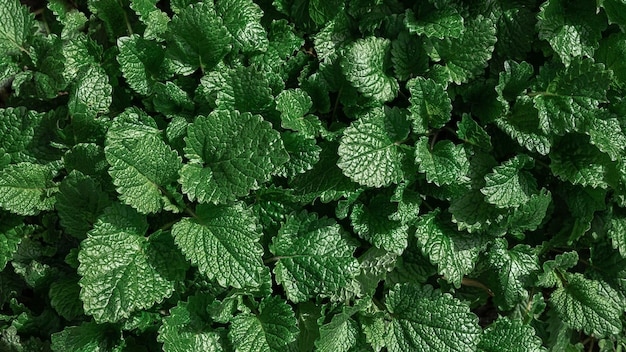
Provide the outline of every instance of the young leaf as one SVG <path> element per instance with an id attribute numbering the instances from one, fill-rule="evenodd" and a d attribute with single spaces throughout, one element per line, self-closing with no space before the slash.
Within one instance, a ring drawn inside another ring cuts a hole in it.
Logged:
<path id="1" fill-rule="evenodd" d="M 359 335 L 359 329 L 358 324 L 349 314 L 343 313 L 336 314 L 328 324 L 323 325 L 320 329 L 320 338 L 316 341 L 315 345 L 318 351 L 323 352 L 347 352 L 352 350 L 356 346 Z"/>
<path id="2" fill-rule="evenodd" d="M 169 296 L 174 292 L 174 283 L 183 278 L 186 267 L 169 234 L 156 232 L 149 237 L 144 237 L 148 227 L 145 217 L 139 214 L 132 208 L 115 203 L 105 211 L 83 242 L 78 255 L 81 292 L 80 296 L 86 313 L 93 316 L 97 323 L 116 322 L 128 317 L 135 311 L 147 308 Z"/>
<path id="3" fill-rule="evenodd" d="M 91 119 L 95 118 L 100 114 L 107 113 L 112 102 L 112 93 L 113 89 L 109 81 L 109 77 L 101 67 L 93 65 L 82 69 L 78 74 L 79 78 L 75 84 L 73 89 L 70 94 L 68 105 L 70 113 L 74 115 L 80 115 Z"/>
<path id="4" fill-rule="evenodd" d="M 298 330 L 294 313 L 289 305 L 279 297 L 271 296 L 261 301 L 258 314 L 254 315 L 250 314 L 239 314 L 233 319 L 229 335 L 229 337 L 237 351 L 247 352 L 266 351 L 283 351 L 290 343 L 294 341 Z"/>
<path id="5" fill-rule="evenodd" d="M 237 111 L 216 110 L 208 116 L 198 116 L 193 124 L 189 125 L 186 139 L 185 156 L 190 160 L 180 171 L 180 181 L 184 193 L 191 199 L 203 203 L 211 202 L 217 204 L 235 200 L 238 197 L 247 195 L 251 190 L 258 189 L 260 185 L 268 180 L 288 158 L 279 135 L 261 116 L 248 113 L 241 114 Z"/>
<path id="6" fill-rule="evenodd" d="M 469 311 L 469 307 L 449 294 L 434 289 L 430 286 L 417 287 L 409 284 L 395 286 L 389 293 L 385 301 L 387 308 L 391 314 L 391 322 L 388 327 L 386 336 L 387 348 L 390 352 L 417 351 L 435 350 L 440 351 L 467 351 L 476 350 L 481 333 L 477 317 Z"/>
<path id="7" fill-rule="evenodd" d="M 73 351 L 106 351 L 119 349 L 122 343 L 120 333 L 113 328 L 107 325 L 101 325 L 91 322 L 87 322 L 80 325 L 67 327 L 62 331 L 52 334 L 52 343 L 51 348 L 54 352 Z"/>
<path id="8" fill-rule="evenodd" d="M 382 194 L 373 197 L 367 205 L 360 203 L 355 205 L 350 216 L 353 228 L 360 236 L 375 246 L 390 252 L 401 254 L 407 246 L 408 230 L 408 225 L 389 219 L 394 212 L 396 207 L 392 204 L 387 196 Z"/>
<path id="9" fill-rule="evenodd" d="M 236 203 L 232 205 L 198 205 L 195 218 L 183 218 L 171 228 L 176 244 L 193 265 L 197 266 L 200 272 L 211 280 L 217 280 L 218 284 L 224 287 L 232 286 L 236 288 L 257 287 L 261 285 L 261 273 L 264 269 L 261 259 L 262 249 L 258 242 L 262 235 L 253 212 L 240 203 Z"/>
<path id="10" fill-rule="evenodd" d="M 358 273 L 358 262 L 353 256 L 355 245 L 346 235 L 341 227 L 334 220 L 325 218 L 318 219 L 317 214 L 310 214 L 303 212 L 289 216 L 270 246 L 270 250 L 278 262 L 274 270 L 276 281 L 284 287 L 288 299 L 295 303 L 301 302 L 319 295 L 328 295 L 345 286 Z"/>
<path id="11" fill-rule="evenodd" d="M 393 100 L 396 96 L 399 89 L 399 85 L 394 77 L 388 75 L 389 65 L 389 53 L 391 42 L 386 39 L 375 37 L 369 37 L 357 41 L 348 47 L 347 52 L 341 63 L 342 70 L 348 80 L 360 92 L 366 97 L 370 98 L 378 102 L 384 102 Z"/>

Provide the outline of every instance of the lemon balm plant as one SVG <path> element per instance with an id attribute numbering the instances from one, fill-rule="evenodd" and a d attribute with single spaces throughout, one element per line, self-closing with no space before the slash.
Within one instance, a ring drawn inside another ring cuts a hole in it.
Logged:
<path id="1" fill-rule="evenodd" d="M 0 350 L 5 351 L 539 351 L 621 351 L 626 345 L 623 314 L 626 307 L 626 37 L 626 4 L 623 0 L 575 1 L 430 0 L 413 3 L 394 0 L 52 0 L 23 4 L 17 0 L 1 0 L 0 13 Z"/>

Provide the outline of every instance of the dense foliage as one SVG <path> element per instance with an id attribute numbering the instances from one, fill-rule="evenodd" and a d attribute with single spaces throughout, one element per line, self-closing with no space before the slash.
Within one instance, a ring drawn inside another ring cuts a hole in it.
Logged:
<path id="1" fill-rule="evenodd" d="M 626 134 L 626 2 L 622 0 L 436 0 L 413 2 L 394 0 L 71 0 L 30 1 L 2 0 L 0 6 L 0 351 L 484 351 L 621 351 L 626 345 Z"/>

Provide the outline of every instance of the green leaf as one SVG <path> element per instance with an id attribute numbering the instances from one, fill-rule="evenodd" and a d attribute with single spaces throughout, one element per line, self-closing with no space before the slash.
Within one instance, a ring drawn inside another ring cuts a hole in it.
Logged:
<path id="1" fill-rule="evenodd" d="M 20 215 L 36 215 L 43 211 L 53 210 L 55 201 L 54 195 L 58 189 L 53 180 L 53 170 L 49 167 L 42 165 L 23 162 L 24 163 L 12 164 L 0 170 L 0 207 L 13 213 Z"/>
<path id="2" fill-rule="evenodd" d="M 278 77 L 268 72 L 264 72 L 256 66 L 238 66 L 233 69 L 227 69 L 211 72 L 201 78 L 201 85 L 198 90 L 202 97 L 208 101 L 210 105 L 219 109 L 230 110 L 234 109 L 242 112 L 260 113 L 264 114 L 274 105 L 274 99 L 271 86 L 272 80 Z"/>
<path id="3" fill-rule="evenodd" d="M 430 286 L 417 287 L 409 284 L 395 286 L 389 293 L 385 301 L 387 308 L 391 314 L 391 322 L 388 328 L 386 337 L 387 349 L 391 352 L 414 351 L 472 351 L 476 349 L 480 339 L 481 332 L 477 317 L 470 311 L 468 306 L 450 295 L 434 289 Z"/>
<path id="4" fill-rule="evenodd" d="M 403 175 L 403 160 L 405 153 L 398 143 L 402 141 L 393 137 L 386 121 L 389 117 L 383 108 L 376 108 L 368 112 L 352 123 L 344 132 L 338 151 L 339 156 L 338 165 L 346 176 L 358 183 L 365 186 L 379 188 L 399 181 Z"/>
<path id="5" fill-rule="evenodd" d="M 165 66 L 165 52 L 163 48 L 155 42 L 143 39 L 137 35 L 133 35 L 129 37 L 122 37 L 117 40 L 117 44 L 119 49 L 117 60 L 120 65 L 120 69 L 129 86 L 138 93 L 144 95 L 151 94 L 153 86 L 158 79 L 166 77 L 167 73 Z"/>
<path id="6" fill-rule="evenodd" d="M 598 0 L 598 5 L 603 8 L 608 18 L 609 24 L 618 24 L 623 31 L 626 26 L 626 17 L 625 13 L 626 9 L 626 4 L 621 0 Z"/>
<path id="7" fill-rule="evenodd" d="M 183 279 L 186 267 L 169 234 L 157 232 L 147 237 L 145 236 L 148 226 L 145 217 L 139 214 L 132 208 L 115 203 L 104 212 L 81 245 L 78 257 L 80 264 L 78 272 L 82 277 L 80 281 L 81 291 L 80 295 L 86 313 L 93 316 L 96 322 L 116 322 L 128 317 L 132 312 L 148 308 L 174 293 L 174 282 Z"/>
<path id="8" fill-rule="evenodd" d="M 58 352 L 70 351 L 83 352 L 101 352 L 118 350 L 122 343 L 120 335 L 113 327 L 106 325 L 101 325 L 91 322 L 87 322 L 77 326 L 68 326 L 62 331 L 52 334 L 52 343 L 51 347 L 53 351 Z"/>
<path id="9" fill-rule="evenodd" d="M 284 128 L 297 131 L 306 136 L 312 138 L 317 136 L 322 127 L 320 120 L 316 117 L 312 115 L 307 115 L 313 105 L 311 98 L 306 92 L 298 88 L 299 89 L 288 89 L 281 92 L 276 98 L 277 110 L 281 112 L 281 126 Z"/>
<path id="10" fill-rule="evenodd" d="M 108 195 L 104 193 L 99 183 L 94 178 L 85 175 L 78 170 L 74 170 L 59 184 L 59 191 L 56 195 L 55 207 L 58 213 L 61 224 L 67 233 L 78 238 L 84 238 L 104 209 L 111 203 Z"/>
<path id="11" fill-rule="evenodd" d="M 415 160 L 419 167 L 419 171 L 426 174 L 426 179 L 438 186 L 459 183 L 465 179 L 469 169 L 469 161 L 462 145 L 455 145 L 449 140 L 442 140 L 436 143 L 432 149 L 432 151 L 427 137 L 421 137 L 417 143 L 415 151 Z"/>
<path id="12" fill-rule="evenodd" d="M 108 112 L 112 101 L 112 93 L 113 89 L 109 81 L 109 77 L 101 66 L 91 65 L 80 70 L 78 74 L 79 78 L 75 83 L 73 88 L 70 94 L 70 98 L 68 104 L 70 114 L 77 115 L 81 115 L 91 119 Z"/>
<path id="13" fill-rule="evenodd" d="M 533 274 L 540 270 L 537 255 L 530 246 L 518 244 L 509 250 L 507 241 L 503 239 L 497 239 L 487 253 L 487 261 L 490 268 L 489 273 L 492 280 L 493 284 L 489 286 L 494 293 L 494 302 L 501 310 L 506 311 L 512 309 L 515 305 L 520 303 L 527 299 L 529 295 L 527 289 L 531 287 L 532 282 L 530 280 Z"/>
<path id="14" fill-rule="evenodd" d="M 283 286 L 288 299 L 295 303 L 301 302 L 320 295 L 328 295 L 345 286 L 358 273 L 358 263 L 353 254 L 356 247 L 352 240 L 348 238 L 342 228 L 331 219 L 325 218 L 318 219 L 317 214 L 304 212 L 289 216 L 270 246 L 270 251 L 274 254 L 277 261 L 274 271 L 276 281 Z"/>
<path id="15" fill-rule="evenodd" d="M 546 350 L 542 345 L 542 339 L 536 335 L 535 329 L 532 326 L 523 324 L 522 321 L 505 318 L 500 317 L 484 331 L 478 346 L 483 352 L 497 352 L 506 350 L 512 352 L 545 352 Z"/>
<path id="16" fill-rule="evenodd" d="M 468 115 L 464 114 L 461 120 L 457 124 L 457 133 L 458 137 L 466 142 L 479 148 L 485 151 L 491 151 L 492 149 L 491 138 L 487 132 L 473 119 Z"/>
<path id="17" fill-rule="evenodd" d="M 605 120 L 597 118 L 592 120 L 592 123 L 589 129 L 586 133 L 590 136 L 590 143 L 596 146 L 601 151 L 609 156 L 612 162 L 620 159 L 625 155 L 623 146 L 626 145 L 626 136 L 622 130 L 619 120 L 615 118 L 610 118 Z"/>
<path id="18" fill-rule="evenodd" d="M 426 133 L 431 128 L 438 129 L 443 127 L 451 118 L 452 105 L 449 97 L 443 86 L 430 79 L 419 77 L 408 82 L 407 86 L 411 94 L 409 100 L 411 104 L 409 108 L 413 122 L 413 128 L 416 133 Z"/>
<path id="19" fill-rule="evenodd" d="M 435 211 L 421 216 L 416 224 L 416 230 L 415 235 L 424 255 L 429 258 L 430 262 L 437 265 L 439 274 L 444 275 L 446 280 L 458 288 L 464 276 L 473 270 L 479 255 L 484 246 L 484 240 L 478 235 L 458 232 L 449 225 L 441 220 L 437 218 L 439 212 Z"/>
<path id="20" fill-rule="evenodd" d="M 464 22 L 463 18 L 454 7 L 444 7 L 426 13 L 417 17 L 413 11 L 407 10 L 404 21 L 406 26 L 411 33 L 415 33 L 419 35 L 423 35 L 429 38 L 436 38 L 440 39 L 449 38 L 458 38 L 464 33 Z"/>
<path id="21" fill-rule="evenodd" d="M 204 295 L 197 295 L 189 298 L 187 302 L 179 302 L 177 306 L 171 309 L 169 316 L 164 317 L 163 322 L 158 331 L 157 341 L 163 342 L 163 351 L 168 352 L 182 352 L 195 351 L 218 352 L 225 351 L 222 340 L 223 336 L 219 330 L 213 330 L 210 326 L 211 322 L 206 317 L 206 306 L 212 302 Z"/>
<path id="22" fill-rule="evenodd" d="M 215 67 L 231 49 L 232 37 L 216 12 L 213 3 L 200 2 L 187 7 L 174 16 L 168 26 L 167 45 L 167 55 L 179 65 L 177 72 L 184 75 L 190 74 L 199 68 L 205 73 Z"/>
<path id="23" fill-rule="evenodd" d="M 348 352 L 352 350 L 357 343 L 357 340 L 359 336 L 359 329 L 358 324 L 349 314 L 343 313 L 336 314 L 329 323 L 320 327 L 320 338 L 315 342 L 316 350 L 322 352 Z"/>
<path id="24" fill-rule="evenodd" d="M 607 233 L 612 242 L 613 248 L 617 249 L 622 257 L 626 257 L 626 217 L 625 217 L 616 214 L 615 213 L 608 223 L 608 229 Z"/>
<path id="25" fill-rule="evenodd" d="M 223 20 L 224 24 L 243 52 L 264 51 L 268 48 L 268 41 L 267 34 L 260 21 L 263 13 L 260 7 L 251 0 L 221 0 L 216 2 L 216 11 L 219 17 Z"/>
<path id="26" fill-rule="evenodd" d="M 550 303 L 562 320 L 573 329 L 580 330 L 587 334 L 593 334 L 599 337 L 603 337 L 618 334 L 622 329 L 622 323 L 620 319 L 622 312 L 621 308 L 614 305 L 599 293 L 599 282 L 587 279 L 581 274 L 571 274 L 567 276 L 567 285 L 557 288 L 551 295 Z"/>
<path id="27" fill-rule="evenodd" d="M 432 42 L 432 50 L 429 54 L 433 60 L 438 62 L 443 61 L 446 65 L 441 67 L 438 63 L 432 68 L 435 70 L 442 70 L 442 73 L 446 75 L 448 81 L 458 84 L 465 83 L 482 72 L 487 64 L 492 55 L 496 41 L 496 27 L 490 18 L 480 15 L 465 21 L 465 30 L 459 38 L 447 38 Z"/>
<path id="28" fill-rule="evenodd" d="M 391 57 L 395 74 L 399 81 L 403 81 L 424 73 L 428 68 L 429 58 L 424 50 L 422 40 L 412 35 L 407 31 L 401 31 L 396 39 L 392 40 Z"/>
<path id="29" fill-rule="evenodd" d="M 620 59 L 626 55 L 626 33 L 614 33 L 604 38 L 600 41 L 600 45 L 594 57 L 598 63 L 602 63 L 607 67 L 605 68 L 612 70 L 614 77 L 617 82 L 613 82 L 620 87 L 624 87 L 626 84 L 626 62 Z M 626 6 L 625 4 L 621 6 Z"/>
<path id="30" fill-rule="evenodd" d="M 602 153 L 595 147 L 589 144 L 586 135 L 576 139 L 570 137 L 561 141 L 555 151 L 550 154 L 551 159 L 550 168 L 553 174 L 566 181 L 583 186 L 607 188 L 608 184 L 605 178 L 608 171 L 608 166 L 610 162 L 608 155 Z"/>
<path id="31" fill-rule="evenodd" d="M 519 207 L 529 201 L 531 195 L 537 193 L 537 182 L 531 173 L 522 170 L 534 166 L 534 159 L 524 154 L 520 154 L 506 161 L 493 169 L 492 173 L 487 174 L 485 177 L 486 184 L 480 191 L 486 196 L 485 200 L 491 204 L 495 205 L 499 208 Z"/>
<path id="32" fill-rule="evenodd" d="M 337 147 L 335 143 L 320 143 L 321 150 L 319 160 L 312 169 L 295 177 L 291 183 L 296 193 L 304 198 L 313 200 L 318 197 L 324 203 L 341 198 L 357 190 L 358 185 L 343 174 L 342 170 L 337 166 L 338 158 Z"/>
<path id="33" fill-rule="evenodd" d="M 535 38 L 535 31 L 530 29 L 535 28 L 537 20 L 535 10 L 523 2 L 514 2 L 500 1 L 499 3 L 501 13 L 496 21 L 497 29 L 497 36 L 498 40 L 495 45 L 495 52 L 502 56 L 515 59 L 520 59 L 524 58 L 530 50 Z"/>
<path id="34" fill-rule="evenodd" d="M 606 27 L 606 20 L 604 15 L 597 15 L 596 3 L 579 0 L 575 1 L 549 0 L 542 4 L 538 16 L 537 31 L 538 29 L 539 39 L 547 40 L 565 65 L 568 66 L 572 57 L 578 57 L 585 56 L 592 57 L 595 49 L 597 49 L 603 31 Z"/>
<path id="35" fill-rule="evenodd" d="M 10 107 L 5 109 L 0 109 L 0 147 L 5 153 L 9 155 L 13 163 L 24 162 L 28 161 L 32 162 L 36 162 L 37 156 L 36 150 L 33 150 L 33 145 L 37 143 L 37 138 L 42 132 L 42 121 L 45 115 L 32 110 L 28 110 L 24 107 L 14 108 Z"/>
<path id="36" fill-rule="evenodd" d="M 536 152 L 542 155 L 547 155 L 550 151 L 552 143 L 551 139 L 545 132 L 540 129 L 538 110 L 534 107 L 532 98 L 525 96 L 520 97 L 507 115 L 500 118 L 495 121 L 497 126 L 521 146 L 532 152 Z"/>
<path id="37" fill-rule="evenodd" d="M 342 71 L 350 83 L 361 93 L 366 97 L 382 103 L 393 100 L 396 96 L 399 90 L 399 86 L 395 78 L 388 74 L 390 66 L 389 62 L 391 42 L 387 39 L 375 37 L 369 37 L 367 38 L 358 40 L 348 47 L 346 53 L 341 62 Z"/>
<path id="38" fill-rule="evenodd" d="M 186 138 L 185 156 L 190 160 L 180 171 L 180 181 L 184 193 L 192 200 L 197 200 L 201 203 L 211 202 L 216 204 L 234 200 L 238 197 L 247 195 L 250 191 L 260 188 L 261 184 L 269 180 L 270 176 L 278 171 L 280 166 L 288 160 L 288 155 L 285 150 L 279 135 L 261 116 L 235 111 L 216 110 L 208 116 L 198 116 L 188 128 L 188 134 Z"/>
<path id="39" fill-rule="evenodd" d="M 589 128 L 590 121 L 597 112 L 597 108 L 600 103 L 606 101 L 606 93 L 611 82 L 611 72 L 606 70 L 603 64 L 595 64 L 592 59 L 584 59 L 574 58 L 568 68 L 551 77 L 549 70 L 544 70 L 544 75 L 540 74 L 540 79 L 546 81 L 541 84 L 543 91 L 534 92 L 534 104 L 539 112 L 540 127 L 544 132 L 562 135 L 567 132 L 578 131 L 583 132 Z"/>
<path id="40" fill-rule="evenodd" d="M 247 314 L 239 314 L 233 320 L 229 333 L 229 337 L 237 351 L 247 352 L 266 351 L 284 351 L 289 344 L 294 341 L 298 332 L 297 322 L 294 313 L 289 305 L 279 297 L 271 296 L 261 301 L 257 315 Z"/>
<path id="41" fill-rule="evenodd" d="M 397 208 L 390 201 L 389 197 L 383 194 L 375 196 L 367 204 L 359 203 L 354 206 L 350 216 L 353 228 L 358 235 L 377 247 L 400 255 L 408 245 L 408 225 L 390 219 Z"/>
<path id="42" fill-rule="evenodd" d="M 285 149 L 289 155 L 290 158 L 288 162 L 282 165 L 278 174 L 278 175 L 289 178 L 307 171 L 313 168 L 314 165 L 318 162 L 321 149 L 316 143 L 316 139 L 306 137 L 302 134 L 285 131 L 281 135 Z"/>
<path id="43" fill-rule="evenodd" d="M 82 303 L 79 296 L 80 292 L 80 287 L 78 283 L 78 278 L 70 276 L 54 282 L 53 282 L 50 287 L 49 293 L 51 306 L 64 318 L 70 321 L 84 314 Z"/>
<path id="44" fill-rule="evenodd" d="M 12 260 L 13 256 L 17 251 L 22 238 L 30 232 L 27 226 L 21 223 L 23 218 L 19 217 L 9 216 L 4 216 L 1 218 L 0 229 L 0 271 L 3 271 L 7 264 Z"/>
<path id="45" fill-rule="evenodd" d="M 151 131 L 153 126 L 141 127 L 151 132 L 144 134 L 138 134 L 134 128 L 142 123 L 138 121 L 132 122 L 133 115 L 123 114 L 115 120 L 107 135 L 107 145 L 104 150 L 107 161 L 111 165 L 108 171 L 112 178 L 117 190 L 120 194 L 120 200 L 136 209 L 142 213 L 157 213 L 164 207 L 170 206 L 170 201 L 167 197 L 165 187 L 178 178 L 178 172 L 182 165 L 180 156 Z"/>
<path id="46" fill-rule="evenodd" d="M 236 203 L 232 205 L 198 205 L 195 218 L 183 218 L 171 228 L 176 244 L 193 265 L 197 266 L 200 272 L 211 280 L 215 280 L 223 287 L 232 286 L 236 288 L 257 287 L 262 284 L 262 272 L 265 268 L 261 260 L 264 251 L 258 242 L 262 235 L 261 230 L 258 226 L 258 221 L 250 210 L 240 203 Z"/>
<path id="47" fill-rule="evenodd" d="M 0 54 L 7 55 L 17 53 L 21 51 L 27 51 L 29 41 L 34 34 L 36 27 L 34 17 L 29 11 L 27 7 L 22 5 L 19 0 L 5 0 L 0 5 Z"/>

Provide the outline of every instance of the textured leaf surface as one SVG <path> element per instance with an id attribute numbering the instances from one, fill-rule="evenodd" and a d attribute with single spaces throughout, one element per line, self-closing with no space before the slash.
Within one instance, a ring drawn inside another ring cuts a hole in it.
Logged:
<path id="1" fill-rule="evenodd" d="M 288 157 L 278 133 L 258 115 L 233 111 L 218 110 L 213 112 L 208 116 L 200 116 L 188 127 L 188 135 L 185 139 L 186 144 L 185 153 L 190 162 L 182 167 L 180 181 L 183 191 L 193 200 L 197 199 L 201 203 L 211 202 L 218 203 L 235 200 L 237 197 L 246 195 L 252 190 L 257 189 L 277 171 L 278 167 L 287 161 Z"/>
<path id="2" fill-rule="evenodd" d="M 108 196 L 102 189 L 101 185 L 91 177 L 85 175 L 79 171 L 73 169 L 67 177 L 65 177 L 59 186 L 59 193 L 56 194 L 55 208 L 57 209 L 61 224 L 67 233 L 80 238 L 84 238 L 104 209 L 109 206 L 110 200 Z"/>
<path id="3" fill-rule="evenodd" d="M 506 241 L 502 240 L 497 240 L 487 253 L 489 265 L 493 268 L 494 283 L 491 288 L 495 295 L 494 302 L 503 310 L 509 310 L 528 296 L 527 289 L 530 285 L 530 280 L 531 275 L 540 270 L 538 263 L 538 257 L 529 246 L 523 245 L 517 245 L 508 251 Z"/>
<path id="4" fill-rule="evenodd" d="M 83 242 L 78 257 L 80 264 L 78 272 L 82 277 L 80 281 L 81 291 L 80 295 L 86 313 L 92 315 L 97 322 L 115 322 L 128 317 L 134 311 L 147 308 L 167 297 L 174 291 L 174 282 L 183 278 L 185 265 L 168 234 L 152 234 L 149 238 L 145 237 L 148 226 L 145 218 L 130 207 L 114 204 L 105 211 Z"/>
<path id="5" fill-rule="evenodd" d="M 216 12 L 222 19 L 225 26 L 244 52 L 255 51 L 266 51 L 268 44 L 268 40 L 266 32 L 260 22 L 263 13 L 257 4 L 250 0 L 221 0 L 216 2 Z"/>
<path id="6" fill-rule="evenodd" d="M 410 101 L 411 105 L 409 109 L 413 120 L 413 126 L 415 132 L 422 133 L 427 132 L 429 128 L 433 128 L 437 129 L 443 127 L 451 118 L 452 105 L 449 97 L 443 86 L 430 79 L 419 77 L 407 83 L 407 86 L 411 94 Z"/>
<path id="7" fill-rule="evenodd" d="M 481 73 L 491 57 L 496 41 L 496 27 L 491 19 L 482 16 L 478 16 L 469 20 L 465 21 L 465 30 L 459 38 L 448 38 L 433 43 L 434 53 L 430 53 L 431 57 L 437 61 L 442 60 L 445 62 L 444 71 L 449 78 L 448 80 L 457 84 L 466 82 L 471 78 Z"/>
<path id="8" fill-rule="evenodd" d="M 278 262 L 274 270 L 276 281 L 283 286 L 289 300 L 297 303 L 319 295 L 328 295 L 345 286 L 356 274 L 358 270 L 358 263 L 353 254 L 356 246 L 345 234 L 339 225 L 333 220 L 325 218 L 318 219 L 317 215 L 304 212 L 289 217 L 270 246 L 270 251 L 275 255 Z"/>
<path id="9" fill-rule="evenodd" d="M 417 222 L 415 235 L 425 256 L 434 264 L 438 265 L 438 272 L 445 276 L 446 280 L 459 287 L 464 276 L 472 271 L 483 246 L 483 241 L 480 236 L 459 232 L 442 222 L 436 218 L 437 213 L 430 213 L 421 217 Z"/>
<path id="10" fill-rule="evenodd" d="M 388 74 L 390 66 L 388 58 L 391 45 L 390 41 L 386 39 L 374 37 L 369 37 L 364 39 L 360 39 L 350 46 L 341 64 L 343 72 L 354 87 L 365 96 L 380 102 L 392 101 L 396 96 L 399 89 L 399 85 L 394 77 Z"/>
<path id="11" fill-rule="evenodd" d="M 0 207 L 16 214 L 23 215 L 35 215 L 42 211 L 53 209 L 55 200 L 54 195 L 57 191 L 57 185 L 52 181 L 53 173 L 50 168 L 42 165 L 24 162 L 10 165 L 0 170 Z"/>
<path id="12" fill-rule="evenodd" d="M 65 351 L 88 352 L 102 352 L 114 350 L 118 348 L 121 342 L 119 337 L 115 337 L 116 334 L 105 326 L 96 324 L 92 322 L 88 322 L 80 325 L 67 327 L 62 331 L 52 335 L 52 343 L 51 347 L 53 351 L 58 352 Z"/>
<path id="13" fill-rule="evenodd" d="M 415 151 L 415 160 L 419 167 L 419 171 L 426 174 L 426 179 L 431 182 L 439 186 L 459 182 L 464 179 L 465 175 L 469 172 L 469 161 L 462 145 L 455 145 L 451 141 L 447 140 L 437 142 L 431 150 L 428 138 L 422 137 L 417 143 Z"/>
<path id="14" fill-rule="evenodd" d="M 355 205 L 350 216 L 354 230 L 362 237 L 377 247 L 400 255 L 407 246 L 408 232 L 408 225 L 390 219 L 395 210 L 395 206 L 389 202 L 389 199 L 383 195 L 372 198 L 368 205 L 362 204 Z"/>
<path id="15" fill-rule="evenodd" d="M 344 132 L 338 151 L 340 157 L 337 164 L 348 177 L 359 184 L 371 187 L 382 187 L 396 182 L 403 176 L 402 163 L 403 153 L 394 139 L 390 134 L 385 122 L 386 117 L 383 109 L 377 108 L 363 116 L 358 120 L 353 122 Z"/>
<path id="16" fill-rule="evenodd" d="M 34 16 L 31 15 L 27 7 L 22 5 L 19 0 L 5 0 L 0 5 L 0 53 L 5 54 L 12 54 L 24 50 L 33 34 L 34 34 L 35 26 Z"/>
<path id="17" fill-rule="evenodd" d="M 487 174 L 485 177 L 486 185 L 480 190 L 485 196 L 486 201 L 500 208 L 511 207 L 517 207 L 529 201 L 531 195 L 536 193 L 537 182 L 529 172 L 521 170 L 527 167 L 532 167 L 534 163 L 533 159 L 523 154 L 522 154 L 505 162 L 501 165 L 494 168 L 492 173 Z"/>
<path id="18" fill-rule="evenodd" d="M 177 179 L 178 171 L 181 167 L 181 157 L 160 139 L 154 136 L 147 135 L 140 138 L 134 139 L 112 140 L 105 149 L 105 155 L 110 165 L 109 172 L 120 195 L 120 200 L 136 209 L 142 213 L 156 213 L 170 202 L 163 193 L 165 187 Z"/>
<path id="19" fill-rule="evenodd" d="M 277 296 L 272 296 L 261 301 L 258 315 L 241 314 L 235 317 L 232 322 L 232 327 L 229 333 L 230 338 L 237 351 L 248 352 L 263 351 L 261 352 L 282 351 L 294 340 L 298 330 L 294 313 L 289 305 Z"/>
<path id="20" fill-rule="evenodd" d="M 522 352 L 544 352 L 547 350 L 542 347 L 542 342 L 540 338 L 536 336 L 535 331 L 530 325 L 526 325 L 518 320 L 511 320 L 507 318 L 499 318 L 485 330 L 482 336 L 478 347 L 485 352 L 497 352 L 501 351 Z"/>
<path id="21" fill-rule="evenodd" d="M 155 42 L 146 40 L 136 35 L 119 38 L 117 42 L 120 51 L 117 57 L 123 75 L 130 87 L 140 94 L 147 95 L 152 92 L 152 87 L 158 78 L 163 76 L 166 72 L 164 65 L 165 53 L 164 49 Z"/>
<path id="22" fill-rule="evenodd" d="M 167 41 L 168 55 L 181 64 L 180 74 L 190 74 L 199 68 L 203 71 L 212 69 L 231 49 L 231 43 L 232 37 L 217 14 L 212 3 L 201 2 L 184 8 L 181 12 L 174 16 L 168 26 L 170 36 Z"/>
<path id="23" fill-rule="evenodd" d="M 79 78 L 74 87 L 70 95 L 70 99 L 68 104 L 70 113 L 75 114 L 82 115 L 88 118 L 94 118 L 100 114 L 107 113 L 112 102 L 112 94 L 113 88 L 109 82 L 109 78 L 105 71 L 100 66 L 89 66 L 79 71 Z"/>
<path id="24" fill-rule="evenodd" d="M 261 272 L 264 268 L 261 261 L 262 249 L 258 242 L 262 234 L 253 213 L 241 204 L 237 203 L 233 205 L 200 205 L 196 210 L 197 217 L 183 219 L 174 225 L 172 229 L 176 244 L 193 265 L 197 266 L 201 273 L 210 279 L 215 279 L 221 285 L 225 287 L 232 286 L 237 288 L 256 287 L 261 284 Z"/>
<path id="25" fill-rule="evenodd" d="M 413 351 L 470 351 L 475 350 L 479 342 L 481 331 L 476 316 L 469 311 L 469 307 L 449 294 L 435 290 L 430 286 L 417 287 L 409 284 L 397 285 L 389 293 L 385 301 L 387 307 L 392 316 L 392 320 L 388 328 L 386 337 L 387 347 L 390 352 Z"/>
<path id="26" fill-rule="evenodd" d="M 30 161 L 35 161 L 32 151 L 29 150 L 34 142 L 39 130 L 43 115 L 35 111 L 28 110 L 24 107 L 12 108 L 0 109 L 0 146 L 6 154 L 8 154 L 13 162 Z"/>
<path id="27" fill-rule="evenodd" d="M 464 32 L 464 20 L 454 7 L 444 7 L 433 11 L 429 12 L 418 18 L 415 15 L 412 11 L 407 11 L 405 21 L 405 23 L 410 32 L 429 37 L 441 39 L 448 38 L 457 38 Z"/>
<path id="28" fill-rule="evenodd" d="M 170 310 L 170 315 L 163 319 L 163 323 L 158 331 L 158 341 L 163 342 L 163 350 L 166 352 L 182 352 L 195 351 L 218 352 L 224 351 L 221 339 L 220 332 L 213 330 L 210 326 L 210 322 L 206 316 L 206 306 L 211 303 L 206 297 L 200 296 L 191 296 L 187 302 L 179 302 L 178 305 Z"/>
<path id="29" fill-rule="evenodd" d="M 0 271 L 2 271 L 13 257 L 14 253 L 18 250 L 18 246 L 22 240 L 23 236 L 26 235 L 27 227 L 20 223 L 21 217 L 3 217 L 0 227 Z"/>
<path id="30" fill-rule="evenodd" d="M 359 324 L 346 313 L 340 313 L 335 315 L 329 323 L 320 327 L 320 337 L 316 342 L 316 346 L 317 350 L 327 352 L 335 351 L 340 352 L 347 352 L 354 348 L 357 343 L 357 340 L 359 336 Z"/>
<path id="31" fill-rule="evenodd" d="M 598 292 L 599 288 L 598 282 L 587 279 L 581 274 L 573 274 L 567 276 L 568 284 L 559 288 L 552 294 L 550 302 L 561 319 L 572 328 L 577 330 L 581 330 L 588 334 L 592 334 L 601 337 L 619 333 L 623 327 L 620 319 L 621 313 L 621 309 L 606 299 Z"/>
<path id="32" fill-rule="evenodd" d="M 548 41 L 554 50 L 565 64 L 568 65 L 572 56 L 592 56 L 601 38 L 601 33 L 606 26 L 603 17 L 595 15 L 596 9 L 596 4 L 583 1 L 578 1 L 568 2 L 561 0 L 550 0 L 542 4 L 537 26 L 540 38 Z"/>

